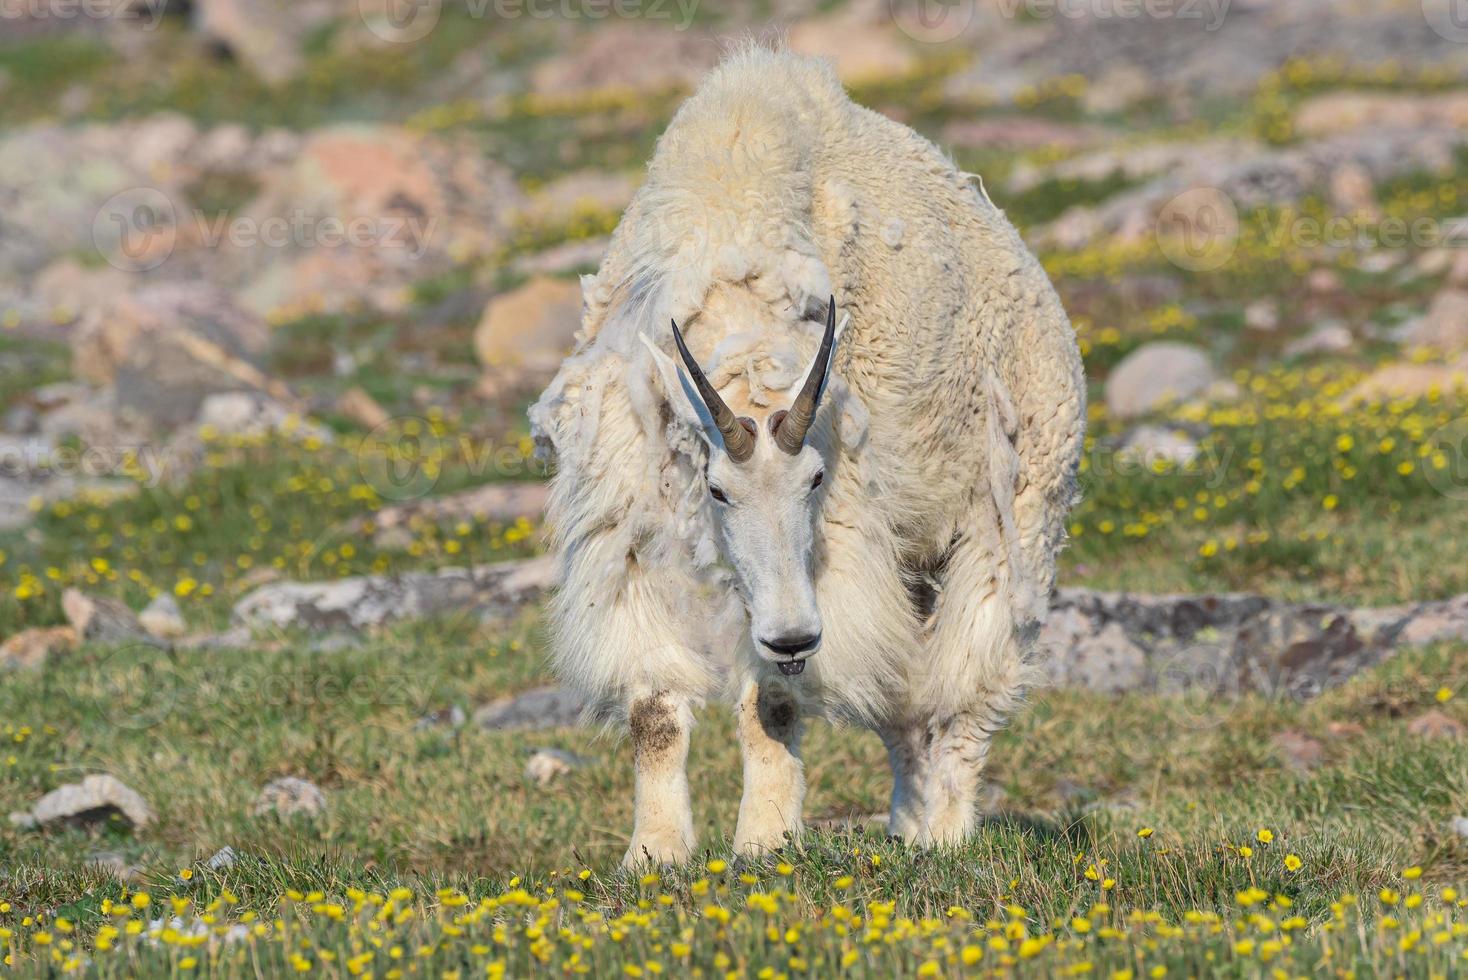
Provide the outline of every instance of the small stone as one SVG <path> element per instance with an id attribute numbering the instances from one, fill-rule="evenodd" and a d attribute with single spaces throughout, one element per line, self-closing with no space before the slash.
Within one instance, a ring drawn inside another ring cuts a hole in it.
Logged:
<path id="1" fill-rule="evenodd" d="M 1334 738 L 1352 738 L 1364 736 L 1366 731 L 1363 726 L 1356 722 L 1348 721 L 1333 721 L 1327 724 L 1327 733 Z"/>
<path id="2" fill-rule="evenodd" d="M 236 851 L 230 846 L 226 845 L 220 849 L 205 862 L 205 868 L 214 871 L 220 871 L 229 869 L 235 864 L 238 856 Z"/>
<path id="3" fill-rule="evenodd" d="M 1464 735 L 1464 727 L 1462 723 L 1436 709 L 1430 709 L 1408 723 L 1407 728 L 1408 733 L 1418 737 L 1430 739 L 1457 739 Z"/>
<path id="4" fill-rule="evenodd" d="M 1275 748 L 1280 753 L 1291 768 L 1303 772 L 1314 769 L 1323 761 L 1325 753 L 1324 746 L 1320 741 L 1296 729 L 1288 729 L 1277 734 L 1272 741 Z"/>
<path id="5" fill-rule="evenodd" d="M 73 650 L 77 643 L 75 631 L 69 626 L 49 628 L 32 628 L 13 635 L 0 646 L 0 667 L 32 668 L 41 666 L 52 658 Z"/>
<path id="6" fill-rule="evenodd" d="M 480 727 L 490 730 L 532 730 L 574 726 L 580 719 L 584 704 L 581 697 L 568 689 L 555 686 L 546 686 L 496 700 L 480 708 L 474 713 L 473 720 Z"/>
<path id="7" fill-rule="evenodd" d="M 150 601 L 138 616 L 139 622 L 150 634 L 163 639 L 175 639 L 184 635 L 188 629 L 176 600 L 167 593 L 161 593 Z"/>
<path id="8" fill-rule="evenodd" d="M 1186 433 L 1160 426 L 1142 424 L 1128 433 L 1119 447 L 1118 455 L 1124 458 L 1136 460 L 1149 470 L 1153 464 L 1161 462 L 1182 465 L 1194 460 L 1199 452 L 1199 445 Z"/>
<path id="9" fill-rule="evenodd" d="M 585 765 L 585 760 L 573 753 L 557 749 L 543 748 L 533 750 L 526 764 L 525 771 L 526 778 L 540 786 L 545 786 L 558 779 Z"/>
<path id="10" fill-rule="evenodd" d="M 1278 305 L 1274 300 L 1262 299 L 1249 303 L 1244 310 L 1245 325 L 1251 329 L 1266 332 L 1272 331 L 1278 328 L 1280 319 Z"/>
<path id="11" fill-rule="evenodd" d="M 354 386 L 341 394 L 335 404 L 336 412 L 365 429 L 374 430 L 387 424 L 391 420 L 388 412 L 363 388 Z"/>
<path id="12" fill-rule="evenodd" d="M 1309 333 L 1287 345 L 1284 350 L 1285 356 L 1292 357 L 1318 353 L 1341 353 L 1351 350 L 1354 345 L 1354 338 L 1349 328 L 1339 321 L 1326 320 L 1315 326 Z"/>
<path id="13" fill-rule="evenodd" d="M 1450 823 L 1451 830 L 1461 837 L 1468 838 L 1468 817 L 1457 816 L 1453 818 Z"/>
<path id="14" fill-rule="evenodd" d="M 1325 268 L 1316 268 L 1311 271 L 1307 277 L 1307 286 L 1312 293 L 1321 294 L 1332 294 L 1340 291 L 1342 287 L 1342 282 L 1338 273 L 1331 269 Z"/>
<path id="15" fill-rule="evenodd" d="M 414 725 L 415 730 L 427 730 L 441 728 L 457 729 L 463 726 L 468 719 L 464 709 L 456 704 L 448 707 L 435 710 L 419 718 Z"/>
<path id="16" fill-rule="evenodd" d="M 86 777 L 79 783 L 64 785 L 44 795 L 32 808 L 29 814 L 11 814 L 11 821 L 19 826 L 43 827 L 60 824 L 94 826 L 117 816 L 124 818 L 135 828 L 142 829 L 152 822 L 154 815 L 142 796 L 113 776 L 106 774 L 95 774 Z"/>
<path id="17" fill-rule="evenodd" d="M 157 643 L 128 607 L 120 601 L 109 597 L 90 596 L 72 587 L 63 592 L 62 609 L 80 641 L 104 644 L 124 644 L 142 641 L 152 644 Z"/>
<path id="18" fill-rule="evenodd" d="M 310 781 L 296 777 L 282 777 L 271 781 L 263 787 L 254 806 L 254 815 L 261 816 L 272 813 L 282 817 L 299 815 L 312 818 L 322 815 L 326 806 L 326 797 L 322 790 Z"/>

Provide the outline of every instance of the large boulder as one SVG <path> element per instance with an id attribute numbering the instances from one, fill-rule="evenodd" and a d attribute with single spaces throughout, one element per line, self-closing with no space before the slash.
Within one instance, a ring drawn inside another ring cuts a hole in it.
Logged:
<path id="1" fill-rule="evenodd" d="M 246 66 L 266 83 L 279 84 L 298 74 L 304 65 L 302 46 L 305 36 L 331 14 L 330 5 L 308 0 L 197 0 L 193 5 L 194 27 L 203 39 L 220 47 Z"/>
<path id="2" fill-rule="evenodd" d="M 132 827 L 142 829 L 154 820 L 154 813 L 140 794 L 110 774 L 95 774 L 84 777 L 79 783 L 64 785 L 42 796 L 28 813 L 11 813 L 10 820 L 15 826 L 26 828 L 59 825 L 98 825 L 117 817 L 127 821 Z"/>
<path id="3" fill-rule="evenodd" d="M 510 615 L 537 598 L 551 585 L 555 567 L 548 557 L 473 568 L 448 568 L 441 571 L 355 577 L 312 583 L 283 582 L 266 585 L 245 595 L 232 610 L 237 623 L 256 628 L 299 629 L 322 632 L 371 629 L 394 621 L 464 613 L 487 617 Z"/>
<path id="4" fill-rule="evenodd" d="M 1468 93 L 1413 94 L 1401 92 L 1335 91 L 1305 99 L 1295 111 L 1295 128 L 1301 135 L 1316 137 L 1359 130 L 1421 127 L 1468 128 Z"/>
<path id="5" fill-rule="evenodd" d="M 1054 683 L 1107 691 L 1139 689 L 1204 693 L 1203 703 L 1248 691 L 1291 700 L 1310 698 L 1407 647 L 1468 639 L 1468 596 L 1382 608 L 1352 608 L 1320 603 L 1287 603 L 1269 597 L 1246 594 L 1184 595 L 1142 595 L 1067 588 L 1058 590 L 1038 641 L 1042 660 Z"/>
<path id="6" fill-rule="evenodd" d="M 1458 392 L 1468 393 L 1468 357 L 1462 357 L 1455 363 L 1428 363 L 1392 362 L 1380 366 L 1350 390 L 1339 402 L 1343 407 L 1365 402 L 1376 402 L 1399 398 L 1420 398 L 1434 393 L 1443 394 Z"/>
<path id="7" fill-rule="evenodd" d="M 1448 350 L 1455 350 L 1468 347 L 1468 289 L 1448 288 L 1438 293 L 1431 302 L 1424 316 L 1407 324 L 1400 332 L 1400 338 L 1408 343 Z"/>
<path id="8" fill-rule="evenodd" d="M 324 129 L 308 136 L 291 164 L 266 174 L 260 194 L 243 210 L 231 240 L 220 243 L 221 274 L 240 284 L 243 302 L 256 313 L 283 318 L 311 311 L 337 311 L 361 307 L 400 310 L 410 299 L 408 286 L 455 266 L 491 254 L 505 238 L 506 215 L 522 205 L 523 195 L 507 170 L 489 160 L 467 140 L 438 138 L 391 126 L 348 125 Z"/>
<path id="9" fill-rule="evenodd" d="M 475 351 L 486 372 L 487 385 L 497 390 L 539 388 L 553 376 L 562 360 L 571 349 L 581 322 L 582 302 L 580 287 L 574 282 L 546 277 L 536 277 L 518 288 L 494 298 L 487 306 L 474 334 Z"/>
<path id="10" fill-rule="evenodd" d="M 82 321 L 72 338 L 73 369 L 78 376 L 96 384 L 115 386 L 117 407 L 137 414 L 159 428 L 170 428 L 194 419 L 207 396 L 220 391 L 265 390 L 280 393 L 280 386 L 265 375 L 259 366 L 269 340 L 269 330 L 261 319 L 236 305 L 228 293 L 206 282 L 159 282 L 120 296 Z"/>
<path id="11" fill-rule="evenodd" d="M 1112 371 L 1106 382 L 1104 395 L 1108 411 L 1117 418 L 1131 418 L 1141 416 L 1199 394 L 1218 378 L 1206 352 L 1194 346 L 1172 341 L 1157 341 L 1142 345 L 1124 358 Z"/>

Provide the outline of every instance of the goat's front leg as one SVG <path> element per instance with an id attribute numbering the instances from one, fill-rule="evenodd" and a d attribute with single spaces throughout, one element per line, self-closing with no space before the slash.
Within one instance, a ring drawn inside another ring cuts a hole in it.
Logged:
<path id="1" fill-rule="evenodd" d="M 687 701 L 663 691 L 637 697 L 631 703 L 628 714 L 635 763 L 634 826 L 631 842 L 623 861 L 625 868 L 647 864 L 681 864 L 691 858 L 695 841 L 686 766 L 692 723 L 691 708 Z"/>
<path id="2" fill-rule="evenodd" d="M 743 760 L 744 785 L 734 842 L 737 853 L 750 856 L 781 847 L 786 841 L 786 834 L 796 838 L 802 829 L 802 811 L 805 786 L 799 747 L 802 725 L 799 703 L 792 693 L 779 683 L 768 679 L 751 681 L 744 688 L 738 705 L 737 722 Z"/>

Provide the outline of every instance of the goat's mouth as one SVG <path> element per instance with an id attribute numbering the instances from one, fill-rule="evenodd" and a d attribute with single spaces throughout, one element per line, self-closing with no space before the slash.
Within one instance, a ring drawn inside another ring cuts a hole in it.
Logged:
<path id="1" fill-rule="evenodd" d="M 803 658 L 798 660 L 784 660 L 775 662 L 781 674 L 785 676 L 793 676 L 801 674 L 805 668 L 806 662 Z"/>

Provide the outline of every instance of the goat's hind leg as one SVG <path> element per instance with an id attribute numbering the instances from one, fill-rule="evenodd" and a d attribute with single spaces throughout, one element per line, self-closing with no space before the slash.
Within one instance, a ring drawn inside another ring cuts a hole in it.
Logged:
<path id="1" fill-rule="evenodd" d="M 887 751 L 893 779 L 888 826 L 889 834 L 911 843 L 917 843 L 926 838 L 923 791 L 928 765 L 928 742 L 926 725 L 908 722 L 892 722 L 879 727 L 878 733 Z"/>
<path id="2" fill-rule="evenodd" d="M 1020 702 L 1032 674 L 1008 599 L 996 571 L 996 562 L 987 550 L 968 539 L 956 549 L 948 564 L 925 660 L 929 673 L 916 704 L 927 718 L 928 749 L 923 784 L 925 844 L 955 845 L 969 838 L 978 827 L 982 775 L 992 738 Z"/>

